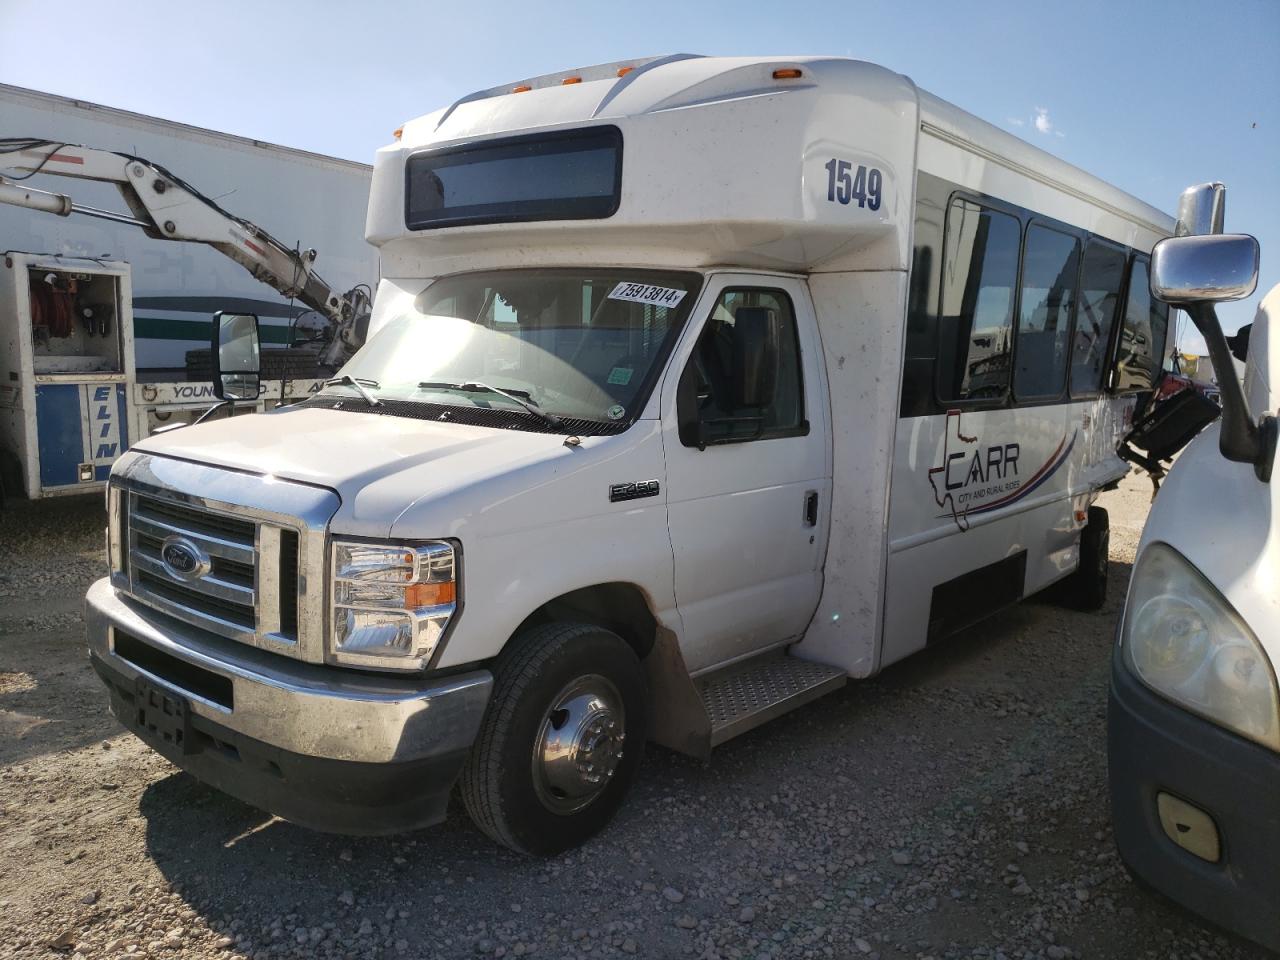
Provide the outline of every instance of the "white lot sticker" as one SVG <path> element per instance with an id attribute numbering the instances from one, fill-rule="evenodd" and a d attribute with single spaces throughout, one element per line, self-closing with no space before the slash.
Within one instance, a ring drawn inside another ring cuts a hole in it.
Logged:
<path id="1" fill-rule="evenodd" d="M 643 303 L 672 308 L 676 307 L 681 302 L 687 291 L 633 282 L 620 282 L 607 297 L 612 299 Z"/>

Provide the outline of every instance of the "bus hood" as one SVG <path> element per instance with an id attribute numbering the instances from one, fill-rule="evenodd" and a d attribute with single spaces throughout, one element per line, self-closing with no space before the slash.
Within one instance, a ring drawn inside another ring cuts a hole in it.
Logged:
<path id="1" fill-rule="evenodd" d="M 508 486 L 514 476 L 523 475 L 523 489 L 575 471 L 587 457 L 572 463 L 563 435 L 463 425 L 344 410 L 294 407 L 263 414 L 224 419 L 153 436 L 133 447 L 140 452 L 172 457 L 334 489 L 343 502 L 332 522 L 334 530 L 348 535 L 385 537 L 413 504 L 440 500 L 463 490 L 500 495 L 493 485 Z M 583 438 L 583 448 L 612 438 Z"/>

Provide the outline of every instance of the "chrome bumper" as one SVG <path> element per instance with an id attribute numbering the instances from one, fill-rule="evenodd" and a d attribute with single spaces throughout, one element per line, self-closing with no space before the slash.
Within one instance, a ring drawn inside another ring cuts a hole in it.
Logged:
<path id="1" fill-rule="evenodd" d="M 380 676 L 298 662 L 204 632 L 118 595 L 106 578 L 94 583 L 86 596 L 86 621 L 90 654 L 113 673 L 131 682 L 141 675 L 187 697 L 192 713 L 217 726 L 299 756 L 369 764 L 405 763 L 465 752 L 476 737 L 492 688 L 492 674 L 482 669 L 431 682 L 424 676 Z M 155 669 L 146 670 L 117 654 L 115 634 L 123 633 L 161 653 L 231 681 L 231 707 L 203 698 Z"/>

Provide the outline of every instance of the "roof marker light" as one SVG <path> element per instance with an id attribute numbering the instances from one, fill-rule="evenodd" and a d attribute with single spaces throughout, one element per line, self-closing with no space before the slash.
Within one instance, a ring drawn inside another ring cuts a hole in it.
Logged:
<path id="1" fill-rule="evenodd" d="M 565 78 L 561 81 L 562 85 L 571 85 L 581 83 L 583 79 L 579 76 L 572 76 Z"/>
<path id="2" fill-rule="evenodd" d="M 394 139 L 399 140 L 402 138 L 403 132 L 403 127 L 398 127 L 393 131 L 393 135 Z"/>
<path id="3" fill-rule="evenodd" d="M 796 68 L 786 68 L 782 69 L 773 70 L 772 77 L 779 80 L 786 79 L 797 79 L 803 76 L 802 70 Z"/>
<path id="4" fill-rule="evenodd" d="M 518 85 L 513 88 L 511 92 L 514 93 L 518 93 L 529 92 L 532 88 L 528 85 Z"/>
<path id="5" fill-rule="evenodd" d="M 617 77 L 621 78 L 622 77 L 635 70 L 635 66 L 625 66 L 617 69 Z"/>

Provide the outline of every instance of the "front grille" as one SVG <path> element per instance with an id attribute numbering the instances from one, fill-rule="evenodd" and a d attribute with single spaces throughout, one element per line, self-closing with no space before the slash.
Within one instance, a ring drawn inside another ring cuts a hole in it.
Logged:
<path id="1" fill-rule="evenodd" d="M 129 492 L 123 513 L 126 530 L 126 566 L 130 592 L 138 599 L 185 622 L 232 639 L 277 650 L 288 649 L 297 639 L 299 532 L 279 524 L 151 495 Z"/>

